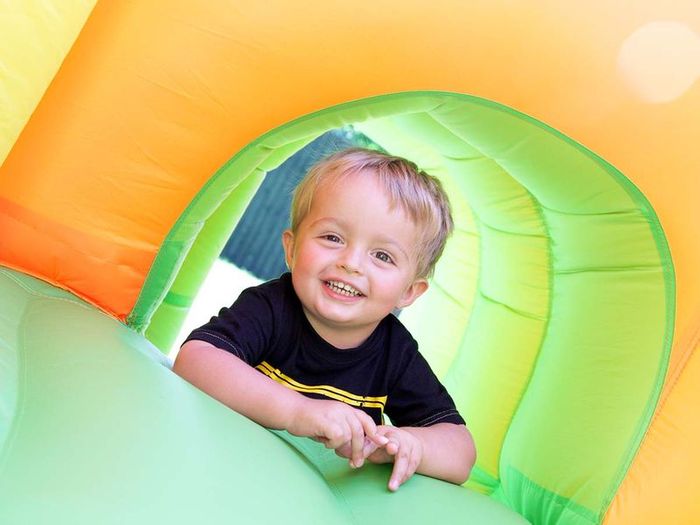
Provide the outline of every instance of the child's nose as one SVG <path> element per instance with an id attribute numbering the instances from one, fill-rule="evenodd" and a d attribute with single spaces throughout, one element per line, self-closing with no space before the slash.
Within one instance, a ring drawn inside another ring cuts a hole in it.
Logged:
<path id="1" fill-rule="evenodd" d="M 342 269 L 349 273 L 361 273 L 361 268 L 360 255 L 359 250 L 349 249 L 344 250 L 338 262 L 338 266 Z"/>
<path id="2" fill-rule="evenodd" d="M 341 263 L 339 266 L 348 273 L 360 273 L 360 270 L 354 266 L 350 264 L 346 263 Z"/>

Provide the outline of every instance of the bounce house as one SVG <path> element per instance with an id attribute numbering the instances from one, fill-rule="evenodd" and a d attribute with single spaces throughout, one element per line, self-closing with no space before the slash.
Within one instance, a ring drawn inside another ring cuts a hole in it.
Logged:
<path id="1" fill-rule="evenodd" d="M 631 525 L 700 523 L 700 424 L 696 415 L 700 399 L 700 205 L 700 8 L 696 1 L 558 2 L 553 0 L 396 2 L 186 0 L 125 2 L 51 1 L 5 3 L 0 9 L 0 504 L 0 524 L 289 523 L 350 524 L 427 523 Z M 346 125 L 354 126 L 386 150 L 406 157 L 442 179 L 453 204 L 456 228 L 426 295 L 401 315 L 465 416 L 478 450 L 477 464 L 464 487 L 416 475 L 395 494 L 386 490 L 389 466 L 368 465 L 355 471 L 320 444 L 263 428 L 216 402 L 174 374 L 162 352 L 171 346 L 203 279 L 266 174 L 323 132 Z"/>

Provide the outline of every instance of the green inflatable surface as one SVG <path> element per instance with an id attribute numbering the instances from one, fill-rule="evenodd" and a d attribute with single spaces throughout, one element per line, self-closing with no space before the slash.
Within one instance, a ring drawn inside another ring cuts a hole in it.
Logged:
<path id="1" fill-rule="evenodd" d="M 394 494 L 386 489 L 389 467 L 368 465 L 357 471 L 316 442 L 266 430 L 213 400 L 172 373 L 161 354 L 144 338 L 66 292 L 19 273 L 0 268 L 0 454 L 0 522 L 4 524 L 81 524 L 302 523 L 306 524 L 471 523 L 527 524 L 526 520 L 500 503 L 467 489 L 418 475 Z"/>

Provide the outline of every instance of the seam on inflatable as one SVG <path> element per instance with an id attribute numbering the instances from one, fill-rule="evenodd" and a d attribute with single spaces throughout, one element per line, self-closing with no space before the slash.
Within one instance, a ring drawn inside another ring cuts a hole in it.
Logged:
<path id="1" fill-rule="evenodd" d="M 545 321 L 549 318 L 537 315 L 537 314 L 518 309 L 508 304 L 493 298 L 489 296 L 482 291 L 479 291 L 479 295 L 487 302 L 501 306 L 516 315 L 527 318 L 542 322 L 547 322 Z"/>
<path id="2" fill-rule="evenodd" d="M 14 274 L 9 272 L 5 269 L 0 268 L 0 273 L 2 273 L 12 280 L 28 294 L 37 297 L 69 303 L 80 307 L 88 311 L 93 311 L 97 310 L 106 315 L 108 314 L 95 305 L 90 304 L 86 304 L 78 296 L 70 297 L 64 297 L 48 296 L 26 284 Z M 73 293 L 58 286 L 27 273 L 26 275 L 34 279 L 37 279 L 42 285 L 52 287 L 70 294 L 73 295 Z M 20 274 L 25 272 L 16 271 Z"/>
<path id="3" fill-rule="evenodd" d="M 98 305 L 88 297 L 77 294 L 76 291 L 67 288 L 60 284 L 49 281 L 43 276 L 34 273 L 3 261 L 0 272 L 4 273 L 21 287 L 29 293 L 36 296 L 44 296 L 27 285 L 17 278 L 15 274 L 22 274 L 37 280 L 43 285 L 51 287 L 66 293 L 71 297 L 51 297 L 53 299 L 70 302 L 89 310 L 97 310 L 111 318 L 119 320 L 114 313 L 106 310 L 102 307 Z"/>
<path id="4" fill-rule="evenodd" d="M 440 291 L 442 295 L 446 298 L 453 304 L 459 307 L 462 307 L 461 301 L 444 286 L 436 282 L 432 281 L 430 284 L 431 287 L 436 289 Z M 451 364 L 446 368 L 449 370 Z M 454 356 L 451 362 L 452 363 L 454 360 Z"/>
<path id="5" fill-rule="evenodd" d="M 520 237 L 533 238 L 537 238 L 545 240 L 548 238 L 546 234 L 524 233 L 513 231 L 504 230 L 504 229 L 496 227 L 487 223 L 483 223 L 485 227 L 496 232 L 497 232 L 509 235 L 516 235 Z"/>

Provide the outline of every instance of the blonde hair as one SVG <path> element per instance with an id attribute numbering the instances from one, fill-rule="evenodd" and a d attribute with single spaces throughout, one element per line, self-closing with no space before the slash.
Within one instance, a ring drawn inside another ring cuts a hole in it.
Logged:
<path id="1" fill-rule="evenodd" d="M 419 169 L 416 164 L 406 159 L 372 150 L 359 148 L 349 148 L 331 155 L 314 165 L 295 189 L 291 211 L 291 230 L 296 233 L 302 221 L 310 211 L 314 194 L 322 182 L 335 181 L 349 175 L 354 175 L 360 172 L 368 172 L 374 175 L 379 183 L 385 190 L 392 207 L 398 205 L 421 231 L 417 255 L 417 278 L 427 278 L 432 276 L 435 265 L 442 253 L 448 236 L 452 233 L 453 225 L 449 200 L 439 180 Z"/>

